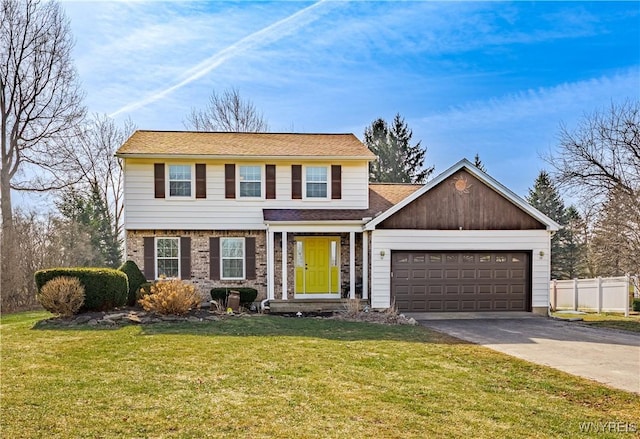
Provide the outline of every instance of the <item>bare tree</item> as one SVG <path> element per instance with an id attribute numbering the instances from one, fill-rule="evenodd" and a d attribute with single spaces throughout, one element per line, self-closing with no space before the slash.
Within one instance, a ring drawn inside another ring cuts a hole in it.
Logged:
<path id="1" fill-rule="evenodd" d="M 11 288 L 3 291 L 0 297 L 0 311 L 9 312 L 38 308 L 39 305 L 36 300 L 36 287 L 34 279 L 34 272 L 40 269 L 53 266 L 74 266 L 83 265 L 99 256 L 91 242 L 91 238 L 83 226 L 73 221 L 59 217 L 51 213 L 43 215 L 34 211 L 26 212 L 18 210 L 14 213 L 14 224 L 16 237 L 11 256 L 11 272 L 13 277 Z"/>
<path id="2" fill-rule="evenodd" d="M 1 149 L 0 172 L 0 184 L 2 223 L 2 287 L 10 287 L 6 283 L 8 272 L 8 254 L 13 248 L 14 233 L 11 190 L 46 190 L 64 185 L 60 178 L 60 170 L 65 169 L 68 163 L 57 153 L 59 144 L 73 134 L 74 127 L 83 119 L 85 111 L 82 105 L 83 96 L 71 58 L 73 42 L 68 21 L 58 3 L 35 0 L 0 0 L 0 145 Z"/>
<path id="3" fill-rule="evenodd" d="M 105 115 L 94 114 L 92 118 L 85 123 L 77 127 L 75 141 L 70 143 L 65 152 L 72 167 L 72 180 L 77 182 L 76 189 L 88 194 L 93 190 L 97 190 L 105 205 L 108 206 L 109 218 L 115 236 L 122 238 L 123 234 L 123 175 L 121 161 L 114 156 L 115 152 L 135 130 L 136 126 L 131 119 L 126 119 L 121 127 L 112 119 Z"/>
<path id="4" fill-rule="evenodd" d="M 604 200 L 612 190 L 621 190 L 637 201 L 640 189 L 640 101 L 612 104 L 608 110 L 585 116 L 574 130 L 568 129 L 565 125 L 561 126 L 559 137 L 559 151 L 551 156 L 546 159 L 555 168 L 554 177 L 561 185 L 591 198 L 595 195 L 601 196 Z"/>
<path id="5" fill-rule="evenodd" d="M 620 104 L 613 104 L 606 110 L 585 116 L 573 131 L 561 125 L 558 153 L 548 156 L 547 160 L 554 169 L 554 177 L 559 184 L 581 198 L 583 206 L 588 206 L 594 213 L 591 224 L 587 224 L 587 230 L 591 229 L 586 256 L 590 273 L 601 275 L 621 274 L 625 271 L 640 272 L 640 261 L 637 255 L 640 250 L 640 101 L 628 101 Z"/>
<path id="6" fill-rule="evenodd" d="M 198 109 L 192 108 L 190 113 L 183 122 L 186 128 L 198 131 L 250 132 L 267 132 L 269 129 L 268 124 L 262 113 L 258 111 L 251 101 L 243 99 L 237 89 L 232 88 L 226 90 L 220 95 L 213 91 L 209 99 L 208 105 L 203 109 Z"/>
<path id="7" fill-rule="evenodd" d="M 592 242 L 593 260 L 597 276 L 619 276 L 629 273 L 640 273 L 640 223 L 636 221 L 640 216 L 640 206 L 628 203 L 628 196 L 621 190 L 612 192 L 607 200 L 600 210 L 599 215 L 594 224 Z"/>

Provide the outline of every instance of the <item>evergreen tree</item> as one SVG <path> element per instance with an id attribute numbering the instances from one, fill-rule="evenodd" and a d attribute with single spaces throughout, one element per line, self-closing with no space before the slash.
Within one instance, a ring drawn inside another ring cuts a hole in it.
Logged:
<path id="1" fill-rule="evenodd" d="M 434 170 L 433 166 L 424 169 L 424 161 L 426 150 L 421 147 L 421 142 L 411 146 L 412 131 L 408 127 L 404 119 L 397 113 L 391 125 L 380 118 L 372 122 L 370 126 L 365 129 L 364 136 L 364 142 L 372 152 L 378 156 L 378 160 L 370 164 L 370 181 L 375 182 L 420 183 L 424 183 L 426 179 Z"/>
<path id="2" fill-rule="evenodd" d="M 591 246 L 596 275 L 601 276 L 620 276 L 630 273 L 638 273 L 640 266 L 640 225 L 635 219 L 639 217 L 637 212 L 640 208 L 635 203 L 630 203 L 627 193 L 621 188 L 616 188 L 610 192 L 606 201 L 600 210 L 594 226 L 593 235 Z"/>
<path id="3" fill-rule="evenodd" d="M 487 172 L 485 165 L 482 162 L 480 158 L 478 153 L 477 152 L 474 158 L 474 162 L 473 165 L 477 168 L 483 172 Z"/>
<path id="4" fill-rule="evenodd" d="M 569 279 L 579 278 L 585 274 L 585 253 L 586 249 L 585 222 L 577 210 L 573 205 L 565 210 L 564 220 L 565 224 L 561 236 L 565 240 L 561 243 L 562 253 L 561 251 L 559 264 L 562 268 L 562 277 Z"/>
<path id="5" fill-rule="evenodd" d="M 534 207 L 561 225 L 566 224 L 565 208 L 564 204 L 558 192 L 549 175 L 546 171 L 541 171 L 534 183 L 534 187 L 529 190 L 527 201 Z M 560 229 L 553 237 L 551 241 L 551 279 L 564 279 L 566 275 L 562 262 L 564 258 L 563 251 L 564 251 L 565 229 Z"/>
<path id="6" fill-rule="evenodd" d="M 113 222 L 108 206 L 99 189 L 96 185 L 92 185 L 88 194 L 72 188 L 66 191 L 62 200 L 58 204 L 59 210 L 67 222 L 77 224 L 79 233 L 88 235 L 91 246 L 91 251 L 85 261 L 87 265 L 112 267 L 117 268 L 121 262 L 122 256 L 120 242 L 114 231 Z"/>

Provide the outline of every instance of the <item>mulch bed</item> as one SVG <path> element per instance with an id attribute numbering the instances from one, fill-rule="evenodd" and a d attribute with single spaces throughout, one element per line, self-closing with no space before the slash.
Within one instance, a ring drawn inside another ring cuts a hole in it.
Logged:
<path id="1" fill-rule="evenodd" d="M 111 311 L 101 312 L 87 312 L 69 317 L 53 317 L 37 322 L 34 328 L 71 327 L 78 326 L 101 327 L 119 327 L 127 325 L 144 325 L 171 322 L 183 322 L 198 323 L 222 320 L 232 318 L 253 318 L 262 316 L 267 314 L 251 312 L 226 313 L 206 308 L 192 309 L 187 315 L 162 315 L 145 311 L 136 307 L 123 307 Z M 413 319 L 407 319 L 404 315 L 391 312 L 344 312 L 288 314 L 280 314 L 281 316 L 295 318 L 323 318 L 343 321 L 364 322 L 392 325 L 414 325 L 418 323 Z"/>

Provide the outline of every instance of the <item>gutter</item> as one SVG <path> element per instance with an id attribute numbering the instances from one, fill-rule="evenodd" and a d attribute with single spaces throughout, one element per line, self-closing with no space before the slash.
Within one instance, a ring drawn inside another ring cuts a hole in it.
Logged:
<path id="1" fill-rule="evenodd" d="M 289 155 L 240 155 L 226 154 L 222 155 L 214 154 L 189 154 L 177 153 L 173 154 L 163 153 L 125 153 L 115 152 L 116 157 L 125 159 L 129 158 L 142 159 L 186 159 L 221 160 L 248 161 L 263 160 L 314 161 L 374 161 L 377 157 L 365 156 L 329 156 L 331 155 L 319 156 Z"/>

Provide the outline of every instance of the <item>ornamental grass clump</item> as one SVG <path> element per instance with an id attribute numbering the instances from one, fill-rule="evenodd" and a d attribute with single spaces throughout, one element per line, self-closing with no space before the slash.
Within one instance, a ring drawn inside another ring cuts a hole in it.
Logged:
<path id="1" fill-rule="evenodd" d="M 150 287 L 150 294 L 144 294 L 139 303 L 146 311 L 166 315 L 172 314 L 181 315 L 188 313 L 190 309 L 199 308 L 201 302 L 201 298 L 194 286 L 178 280 L 162 280 L 157 282 Z"/>
<path id="2" fill-rule="evenodd" d="M 46 310 L 54 314 L 58 314 L 64 317 L 72 316 L 78 312 L 83 304 L 85 299 L 85 289 L 81 282 L 75 277 L 60 276 L 52 279 L 44 284 L 37 295 L 37 299 Z"/>

